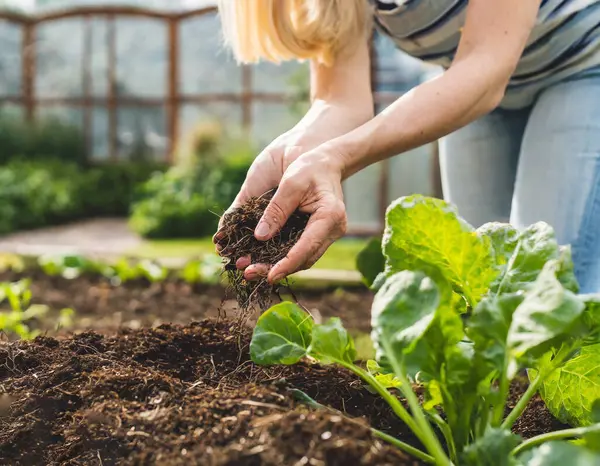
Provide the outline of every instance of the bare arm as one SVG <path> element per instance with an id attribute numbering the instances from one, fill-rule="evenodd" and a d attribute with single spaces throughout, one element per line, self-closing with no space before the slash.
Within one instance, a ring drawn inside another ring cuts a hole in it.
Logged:
<path id="1" fill-rule="evenodd" d="M 242 204 L 249 198 L 259 196 L 283 183 L 283 175 L 295 161 L 306 153 L 351 131 L 373 118 L 373 105 L 370 82 L 370 72 L 368 46 L 366 39 L 358 48 L 340 58 L 331 68 L 311 62 L 311 96 L 312 104 L 308 112 L 296 126 L 273 141 L 256 159 L 249 171 L 246 179 L 232 207 Z M 265 240 L 273 236 L 283 225 L 287 217 L 299 204 L 290 205 L 288 199 L 276 196 L 267 209 L 260 225 L 254 233 L 259 240 Z M 322 231 L 330 230 L 336 234 L 343 234 L 345 227 L 345 211 L 341 202 L 334 203 L 330 202 L 317 212 L 313 206 L 308 208 L 313 215 L 312 225 L 318 227 Z M 263 264 L 251 264 L 251 257 L 245 257 L 238 260 L 237 267 L 245 270 L 246 279 L 251 280 L 268 273 L 269 267 Z M 342 195 L 341 186 L 334 196 Z M 220 233 L 216 233 L 215 239 L 220 238 Z"/>
<path id="2" fill-rule="evenodd" d="M 419 86 L 398 100 L 378 116 L 354 130 L 316 148 L 300 157 L 291 164 L 283 176 L 274 200 L 277 206 L 262 220 L 269 225 L 269 237 L 274 234 L 273 227 L 279 228 L 297 206 L 304 210 L 308 205 L 313 209 L 309 226 L 295 248 L 269 272 L 269 280 L 273 282 L 298 270 L 311 266 L 341 233 L 332 225 L 346 219 L 337 212 L 343 208 L 341 193 L 341 180 L 369 165 L 383 159 L 433 141 L 471 122 L 494 109 L 502 99 L 505 89 L 522 53 L 536 19 L 541 0 L 470 0 L 463 35 L 453 64 L 441 77 Z M 327 222 L 320 210 L 329 212 L 335 222 Z"/>
<path id="3" fill-rule="evenodd" d="M 540 0 L 471 0 L 468 7 L 466 22 L 456 56 L 451 67 L 441 76 L 416 88 L 402 97 L 374 119 L 351 133 L 334 141 L 343 157 L 343 176 L 346 177 L 375 162 L 433 141 L 462 127 L 494 109 L 501 101 L 506 87 L 522 53 L 537 16 Z"/>

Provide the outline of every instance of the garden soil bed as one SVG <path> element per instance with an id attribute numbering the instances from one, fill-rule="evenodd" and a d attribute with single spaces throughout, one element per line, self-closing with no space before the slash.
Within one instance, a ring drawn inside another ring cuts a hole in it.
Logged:
<path id="1" fill-rule="evenodd" d="M 234 320 L 239 315 L 234 298 L 224 300 L 225 292 L 222 286 L 192 285 L 178 281 L 170 281 L 159 283 L 149 283 L 141 280 L 114 287 L 105 278 L 85 276 L 70 280 L 59 277 L 51 277 L 39 272 L 24 274 L 0 273 L 0 281 L 12 281 L 24 278 L 32 279 L 31 289 L 34 302 L 48 305 L 54 312 L 66 307 L 74 308 L 77 316 L 74 330 L 85 329 L 115 330 L 122 327 L 135 328 L 158 326 L 163 323 L 185 324 L 206 318 L 228 318 Z M 347 328 L 359 332 L 370 332 L 370 311 L 373 295 L 367 288 L 348 290 L 339 288 L 316 291 L 303 291 L 294 293 L 299 303 L 311 311 L 315 317 L 341 316 Z M 52 326 L 40 325 L 41 330 L 51 330 Z M 250 326 L 257 316 L 254 314 L 248 322 Z M 285 289 L 282 296 L 293 300 L 292 295 L 285 295 Z"/>
<path id="2" fill-rule="evenodd" d="M 30 342 L 0 342 L 0 465 L 215 465 L 280 465 L 414 465 L 415 461 L 371 435 L 367 425 L 372 425 L 414 444 L 415 440 L 376 395 L 370 394 L 354 376 L 341 369 L 303 364 L 290 367 L 260 368 L 248 360 L 249 327 L 236 337 L 237 323 L 218 317 L 222 292 L 215 288 L 192 288 L 176 283 L 149 286 L 137 284 L 114 288 L 92 279 L 65 280 L 36 277 L 32 288 L 35 300 L 57 308 L 68 305 L 77 308 L 77 334 L 57 339 L 45 335 Z M 368 293 L 331 292 L 298 297 L 311 307 L 321 306 L 323 316 L 338 315 L 355 322 L 364 331 L 368 326 Z M 514 429 L 527 438 L 562 427 L 549 414 L 540 400 L 534 399 Z M 313 411 L 295 402 L 289 389 L 300 389 L 319 401 L 344 413 L 343 417 L 330 411 Z M 523 381 L 513 387 L 511 400 L 525 389 Z M 81 330 L 85 318 L 97 332 Z M 180 325 L 159 323 L 169 320 L 186 324 Z M 208 316 L 214 319 L 188 323 Z"/>

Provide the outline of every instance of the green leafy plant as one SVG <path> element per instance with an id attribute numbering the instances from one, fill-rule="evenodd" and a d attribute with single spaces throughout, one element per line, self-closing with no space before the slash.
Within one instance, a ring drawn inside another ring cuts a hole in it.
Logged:
<path id="1" fill-rule="evenodd" d="M 222 259 L 216 255 L 207 255 L 199 259 L 195 259 L 188 261 L 179 273 L 179 276 L 186 282 L 190 284 L 203 283 L 210 283 L 214 284 L 219 282 L 221 276 L 223 264 Z"/>
<path id="2" fill-rule="evenodd" d="M 194 130 L 177 157 L 177 164 L 165 173 L 157 173 L 139 188 L 130 218 L 130 225 L 133 230 L 146 238 L 191 238 L 212 235 L 217 228 L 220 214 L 232 203 L 242 184 L 255 154 L 252 145 L 245 140 L 225 134 L 220 126 L 203 124 Z"/>
<path id="3" fill-rule="evenodd" d="M 160 172 L 158 165 L 149 165 L 132 164 L 83 168 L 74 164 L 54 159 L 40 160 L 30 160 L 13 160 L 0 168 L 0 234 L 9 233 L 17 230 L 34 228 L 61 223 L 91 216 L 120 215 L 127 215 L 138 185 L 149 178 L 151 173 Z"/>
<path id="4" fill-rule="evenodd" d="M 22 280 L 15 282 L 0 282 L 0 331 L 9 335 L 13 334 L 22 339 L 32 339 L 39 335 L 40 331 L 31 329 L 28 322 L 44 317 L 48 312 L 49 308 L 45 305 L 31 304 L 30 280 Z M 74 313 L 73 309 L 64 309 L 60 311 L 57 323 L 57 328 L 66 327 L 71 326 Z M 8 308 L 4 307 L 8 304 Z"/>
<path id="5" fill-rule="evenodd" d="M 60 276 L 66 279 L 75 279 L 85 274 L 101 276 L 109 280 L 115 286 L 136 280 L 144 279 L 152 283 L 162 282 L 172 278 L 179 278 L 191 284 L 202 283 L 218 283 L 221 277 L 222 261 L 220 257 L 213 254 L 190 260 L 179 270 L 170 270 L 155 260 L 145 259 L 137 260 L 125 258 L 109 263 L 84 257 L 76 254 L 68 254 L 64 255 L 46 255 L 38 257 L 38 263 L 43 272 L 50 276 Z M 6 256 L 7 268 L 16 260 L 13 256 Z M 0 267 L 4 264 L 0 255 Z"/>
<path id="6" fill-rule="evenodd" d="M 82 132 L 76 127 L 62 122 L 56 118 L 45 118 L 39 119 L 33 124 L 19 117 L 8 115 L 0 115 L 0 165 L 18 158 L 29 161 L 36 160 L 41 161 L 53 159 L 82 166 L 86 165 L 86 158 L 85 141 Z"/>
<path id="7" fill-rule="evenodd" d="M 412 196 L 396 201 L 387 211 L 385 232 L 382 242 L 384 264 L 377 260 L 361 260 L 361 268 L 371 268 L 365 275 L 376 292 L 372 310 L 372 336 L 378 361 L 367 363 L 367 371 L 356 363 L 353 341 L 337 317 L 321 325 L 314 323 L 310 315 L 296 305 L 285 303 L 273 307 L 260 317 L 254 331 L 250 348 L 252 360 L 260 365 L 293 364 L 304 359 L 343 366 L 360 377 L 389 404 L 394 413 L 412 430 L 423 446 L 409 445 L 378 432 L 373 432 L 423 461 L 443 465 L 555 465 L 568 454 L 574 465 L 591 458 L 600 465 L 600 455 L 592 450 L 600 447 L 600 423 L 554 432 L 523 441 L 510 430 L 533 396 L 564 364 L 574 360 L 600 332 L 600 315 L 594 300 L 578 295 L 569 249 L 559 247 L 549 226 L 540 222 L 521 232 L 502 224 L 488 224 L 477 231 L 461 219 L 453 208 L 445 202 L 419 196 Z M 531 384 L 512 409 L 507 406 L 510 383 L 526 369 L 535 371 Z M 420 404 L 414 388 L 415 383 L 424 389 L 424 402 Z M 399 390 L 406 401 L 408 410 L 389 389 Z M 564 441 L 576 438 L 584 439 L 577 447 Z"/>

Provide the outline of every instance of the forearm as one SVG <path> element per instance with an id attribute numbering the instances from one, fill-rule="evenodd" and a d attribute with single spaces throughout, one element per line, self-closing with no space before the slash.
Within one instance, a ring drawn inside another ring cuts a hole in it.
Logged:
<path id="1" fill-rule="evenodd" d="M 458 66 L 447 71 L 440 77 L 420 85 L 400 98 L 375 118 L 353 131 L 333 141 L 342 160 L 344 179 L 371 164 L 434 141 L 464 126 L 492 110 L 498 103 L 503 93 L 504 85 L 502 80 L 494 78 L 487 73 L 473 74 L 466 63 L 464 68 Z"/>

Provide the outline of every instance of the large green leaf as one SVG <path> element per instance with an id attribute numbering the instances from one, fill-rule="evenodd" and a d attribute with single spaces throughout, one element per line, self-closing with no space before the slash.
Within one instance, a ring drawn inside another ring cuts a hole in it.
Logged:
<path id="1" fill-rule="evenodd" d="M 460 466 L 518 466 L 519 462 L 509 454 L 521 441 L 520 437 L 505 429 L 495 428 L 491 428 L 486 431 L 484 435 L 471 444 L 462 452 Z"/>
<path id="2" fill-rule="evenodd" d="M 587 333 L 586 337 L 587 343 L 600 343 L 600 294 L 590 294 L 586 295 L 579 295 L 579 297 L 585 304 L 585 308 L 582 317 L 582 322 Z"/>
<path id="3" fill-rule="evenodd" d="M 552 260 L 556 261 L 560 264 L 557 270 L 559 281 L 572 291 L 577 291 L 578 286 L 574 276 L 572 260 L 569 247 L 560 248 L 556 240 L 554 230 L 547 224 L 542 221 L 532 225 L 519 234 L 517 242 L 513 247 L 512 238 L 505 251 L 513 250 L 512 254 L 502 272 L 491 286 L 492 293 L 497 294 L 518 292 L 529 288 L 536 279 L 543 269 L 546 263 Z M 498 241 L 498 236 L 495 236 L 495 249 L 499 250 Z"/>
<path id="4" fill-rule="evenodd" d="M 402 359 L 402 353 L 416 343 L 430 325 L 440 302 L 440 294 L 436 285 L 433 281 L 422 273 L 418 272 L 403 271 L 390 276 L 376 294 L 372 308 L 372 337 L 377 351 L 380 355 L 382 350 L 381 340 L 385 338 L 389 342 L 399 359 Z"/>
<path id="5" fill-rule="evenodd" d="M 536 448 L 521 454 L 518 459 L 525 466 L 594 466 L 600 464 L 600 454 L 586 448 L 562 441 L 554 441 L 543 444 Z"/>
<path id="6" fill-rule="evenodd" d="M 356 265 L 358 270 L 362 275 L 364 283 L 368 286 L 371 287 L 380 273 L 384 272 L 385 264 L 385 258 L 382 251 L 382 246 L 381 239 L 377 238 L 373 238 L 369 242 L 358 255 L 356 259 Z"/>
<path id="7" fill-rule="evenodd" d="M 482 358 L 493 370 L 503 371 L 507 353 L 507 337 L 512 322 L 513 314 L 517 308 L 524 300 L 524 294 L 513 293 L 499 296 L 486 298 L 479 303 L 468 322 L 467 333 L 475 345 L 478 357 Z"/>
<path id="8" fill-rule="evenodd" d="M 586 346 L 581 349 L 578 355 L 568 361 L 561 367 L 550 374 L 540 389 L 540 393 L 548 408 L 554 416 L 563 422 L 575 426 L 586 426 L 594 423 L 592 406 L 595 401 L 600 398 L 600 343 L 595 345 Z"/>
<path id="9" fill-rule="evenodd" d="M 386 216 L 386 226 L 383 242 L 383 248 L 386 259 L 386 273 L 390 275 L 395 272 L 405 270 L 422 271 L 437 282 L 444 281 L 448 282 L 456 292 L 464 297 L 470 306 L 474 306 L 488 290 L 490 285 L 499 274 L 494 258 L 494 253 L 488 237 L 478 235 L 472 227 L 459 217 L 454 207 L 441 200 L 416 195 L 398 199 L 388 208 Z"/>
<path id="10" fill-rule="evenodd" d="M 353 363 L 356 357 L 356 352 L 353 340 L 343 326 L 339 318 L 331 318 L 329 321 L 321 325 L 315 325 L 312 330 L 312 341 L 307 353 L 323 364 L 329 364 L 339 362 Z"/>
<path id="11" fill-rule="evenodd" d="M 551 349 L 559 347 L 563 340 L 570 338 L 575 326 L 579 324 L 579 319 L 584 309 L 584 304 L 576 295 L 564 288 L 557 277 L 557 268 L 561 265 L 556 261 L 549 261 L 533 285 L 526 293 L 523 301 L 513 313 L 512 320 L 507 337 L 507 346 L 512 360 L 535 360 Z"/>
<path id="12" fill-rule="evenodd" d="M 281 364 L 288 365 L 295 364 L 307 354 L 307 350 L 311 343 L 313 328 L 314 324 L 311 316 L 297 305 L 289 302 L 283 302 L 272 307 L 259 318 L 254 330 L 250 346 L 250 353 L 252 361 L 260 365 L 270 365 Z"/>
<path id="13" fill-rule="evenodd" d="M 477 234 L 482 237 L 489 237 L 494 252 L 495 262 L 498 265 L 506 265 L 512 256 L 518 242 L 519 233 L 514 227 L 509 224 L 495 222 L 491 222 L 483 225 L 477 229 Z"/>

